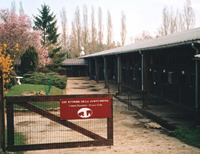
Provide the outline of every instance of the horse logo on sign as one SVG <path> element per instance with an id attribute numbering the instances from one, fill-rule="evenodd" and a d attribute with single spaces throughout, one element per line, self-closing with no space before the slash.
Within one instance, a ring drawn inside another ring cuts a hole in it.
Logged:
<path id="1" fill-rule="evenodd" d="M 91 109 L 87 108 L 83 108 L 79 109 L 77 113 L 79 117 L 84 118 L 88 118 L 92 116 L 93 112 Z"/>

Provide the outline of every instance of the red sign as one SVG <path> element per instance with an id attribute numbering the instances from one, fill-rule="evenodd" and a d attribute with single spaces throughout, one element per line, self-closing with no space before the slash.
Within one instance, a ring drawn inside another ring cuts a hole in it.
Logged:
<path id="1" fill-rule="evenodd" d="M 105 97 L 100 98 L 73 98 L 61 99 L 60 102 L 60 119 L 63 120 L 81 119 L 102 118 L 107 118 L 111 117 L 111 98 L 107 97 Z"/>

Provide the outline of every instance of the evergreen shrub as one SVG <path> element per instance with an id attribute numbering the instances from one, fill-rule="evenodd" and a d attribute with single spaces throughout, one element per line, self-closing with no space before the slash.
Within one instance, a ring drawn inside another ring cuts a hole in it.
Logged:
<path id="1" fill-rule="evenodd" d="M 33 72 L 35 71 L 38 65 L 38 53 L 36 49 L 35 48 L 35 47 L 30 46 L 22 56 L 21 59 L 21 71 L 24 73 L 26 73 L 30 71 Z"/>
<path id="2" fill-rule="evenodd" d="M 47 74 L 42 73 L 38 73 L 34 72 L 36 73 L 30 73 L 24 74 L 22 83 L 36 84 L 47 85 L 49 84 L 49 80 L 51 80 L 51 85 L 61 89 L 65 89 L 67 81 L 67 78 L 65 76 L 61 76 L 56 73 L 45 73 Z"/>

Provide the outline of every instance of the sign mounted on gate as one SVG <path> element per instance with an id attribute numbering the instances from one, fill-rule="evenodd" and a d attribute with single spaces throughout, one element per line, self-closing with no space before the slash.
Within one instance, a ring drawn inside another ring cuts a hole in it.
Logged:
<path id="1" fill-rule="evenodd" d="M 71 98 L 61 99 L 60 102 L 60 119 L 63 120 L 83 119 L 102 118 L 110 118 L 111 116 L 111 98 L 109 97 L 100 97 L 96 98 Z"/>

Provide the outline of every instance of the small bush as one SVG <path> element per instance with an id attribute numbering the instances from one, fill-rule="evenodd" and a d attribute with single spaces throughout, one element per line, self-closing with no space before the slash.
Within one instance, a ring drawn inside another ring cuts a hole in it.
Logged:
<path id="1" fill-rule="evenodd" d="M 50 78 L 52 80 L 51 85 L 61 89 L 65 89 L 67 80 L 65 76 L 60 76 L 56 73 L 49 73 L 45 74 L 41 73 L 34 73 L 30 74 L 30 73 L 28 74 L 24 74 L 23 77 L 24 77 L 22 83 L 37 84 L 46 85 L 50 84 L 49 83 Z"/>

